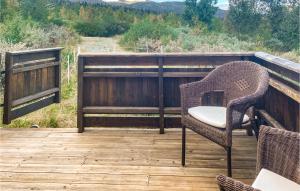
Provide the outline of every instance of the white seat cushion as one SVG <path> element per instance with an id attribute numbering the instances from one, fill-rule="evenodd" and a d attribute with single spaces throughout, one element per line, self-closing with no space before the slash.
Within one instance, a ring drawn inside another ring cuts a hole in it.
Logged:
<path id="1" fill-rule="evenodd" d="M 266 169 L 261 169 L 261 170 L 257 177 L 252 185 L 253 188 L 259 189 L 263 191 L 299 191 L 300 189 L 300 185 L 292 181 L 273 172 Z"/>
<path id="2" fill-rule="evenodd" d="M 200 106 L 196 107 L 193 107 L 188 109 L 188 113 L 193 117 L 198 120 L 209 125 L 219 128 L 225 128 L 226 126 L 226 112 L 227 108 L 226 107 L 210 106 Z M 249 121 L 249 117 L 246 115 L 244 115 L 243 122 L 244 123 L 245 123 Z"/>

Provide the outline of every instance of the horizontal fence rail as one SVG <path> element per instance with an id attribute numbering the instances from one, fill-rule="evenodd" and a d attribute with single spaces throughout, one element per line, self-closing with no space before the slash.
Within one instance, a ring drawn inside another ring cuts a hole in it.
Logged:
<path id="1" fill-rule="evenodd" d="M 216 67 L 226 62 L 237 60 L 250 60 L 251 54 L 169 54 L 144 54 L 122 55 L 101 55 L 85 54 L 79 55 L 78 72 L 78 124 L 79 132 L 83 131 L 84 127 L 107 126 L 131 126 L 160 127 L 160 132 L 163 133 L 165 127 L 178 127 L 180 124 L 180 98 L 179 85 L 185 83 L 200 80 Z"/>
<path id="2" fill-rule="evenodd" d="M 61 48 L 52 48 L 50 49 L 41 49 L 25 51 L 7 52 L 5 56 L 5 78 L 4 101 L 4 105 L 3 124 L 10 124 L 12 120 L 34 111 L 47 106 L 53 103 L 60 103 L 60 80 L 61 76 L 60 57 Z"/>
<path id="3" fill-rule="evenodd" d="M 231 61 L 248 60 L 254 61 L 269 69 L 272 77 L 270 81 L 270 88 L 264 101 L 263 108 L 258 108 L 258 114 L 263 122 L 273 126 L 282 127 L 292 130 L 299 130 L 299 102 L 298 98 L 299 92 L 297 78 L 300 72 L 282 65 L 274 66 L 259 55 L 255 53 L 218 53 L 214 54 L 124 54 L 120 55 L 112 54 L 80 54 L 78 60 L 78 131 L 83 132 L 85 127 L 102 127 L 106 126 L 129 127 L 159 127 L 162 134 L 165 127 L 180 127 L 180 98 L 179 85 L 182 84 L 200 80 L 215 68 L 223 64 Z M 275 77 L 271 72 L 280 72 L 283 67 L 283 73 Z M 277 106 L 272 105 L 273 100 L 277 102 Z M 290 93 L 286 93 L 284 88 L 288 88 Z M 291 84 L 290 79 L 295 82 Z"/>
<path id="4" fill-rule="evenodd" d="M 269 72 L 271 78 L 269 82 L 270 86 L 266 95 L 263 101 L 263 107 L 258 110 L 258 115 L 269 125 L 287 129 L 293 131 L 300 132 L 300 68 L 300 64 L 262 52 L 257 52 L 251 59 L 252 61 L 257 63 L 265 67 Z"/>

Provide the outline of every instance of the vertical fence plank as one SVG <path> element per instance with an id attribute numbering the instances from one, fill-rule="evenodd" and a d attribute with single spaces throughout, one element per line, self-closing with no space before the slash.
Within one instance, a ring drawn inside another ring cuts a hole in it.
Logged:
<path id="1" fill-rule="evenodd" d="M 164 132 L 165 123 L 164 120 L 164 97 L 163 76 L 163 57 L 159 56 L 158 58 L 159 72 L 159 80 L 158 78 L 159 86 L 158 84 L 159 89 L 158 94 L 159 92 L 159 113 L 160 119 L 159 117 L 160 134 L 163 134 Z"/>
<path id="2" fill-rule="evenodd" d="M 10 124 L 12 120 L 37 110 L 54 103 L 60 103 L 61 79 L 60 52 L 62 48 L 52 48 L 48 49 L 40 49 L 23 51 L 9 52 L 6 53 L 5 64 L 5 84 L 4 101 L 3 124 Z"/>
<path id="3" fill-rule="evenodd" d="M 12 67 L 13 59 L 10 54 L 11 53 L 6 53 L 5 58 L 5 82 L 4 97 L 4 101 L 3 124 L 10 124 L 11 122 L 11 109 L 12 101 L 11 92 L 12 86 L 11 88 L 12 76 Z"/>
<path id="4" fill-rule="evenodd" d="M 61 99 L 61 64 L 59 64 L 55 68 L 55 87 L 58 87 L 59 89 L 59 91 L 55 93 L 55 99 L 54 97 L 55 103 L 60 103 Z M 61 50 L 58 50 L 56 54 L 58 55 L 56 55 L 57 57 L 57 61 L 58 59 L 59 63 L 61 63 L 61 54 Z"/>
<path id="5" fill-rule="evenodd" d="M 77 107 L 77 123 L 78 133 L 80 133 L 84 132 L 83 115 L 83 81 L 84 63 L 84 59 L 83 57 L 79 57 L 78 62 L 78 90 Z"/>
<path id="6" fill-rule="evenodd" d="M 187 83 L 200 80 L 209 72 L 214 68 L 227 62 L 241 60 L 253 60 L 254 54 L 237 54 L 233 53 L 221 54 L 157 54 L 107 55 L 95 55 L 83 54 L 79 55 L 78 92 L 78 132 L 84 132 L 84 126 L 89 127 L 93 127 L 132 126 L 137 126 L 160 127 L 160 133 L 164 133 L 164 127 L 179 127 L 180 123 L 180 102 L 179 85 L 183 83 Z M 299 118 L 295 117 L 296 113 L 284 107 L 278 109 L 285 112 L 277 117 L 277 120 L 283 117 L 292 126 L 299 125 L 299 123 L 293 123 Z M 283 105 L 287 103 L 294 109 L 295 104 L 288 95 L 282 103 Z M 89 114 L 108 114 L 108 116 L 84 116 L 85 111 Z M 146 65 L 158 67 L 158 70 L 150 67 L 142 68 L 138 68 L 146 64 Z M 145 117 L 141 117 L 135 114 L 156 114 Z M 99 83 L 99 91 L 90 91 Z M 112 116 L 118 114 L 130 114 L 130 116 Z M 212 103 L 219 102 L 218 99 L 213 99 Z M 140 81 L 146 82 L 142 87 Z M 140 92 L 141 86 L 144 92 Z M 278 97 L 274 93 L 272 96 Z M 283 124 L 288 126 L 287 123 Z M 284 85 L 289 86 L 289 84 Z"/>

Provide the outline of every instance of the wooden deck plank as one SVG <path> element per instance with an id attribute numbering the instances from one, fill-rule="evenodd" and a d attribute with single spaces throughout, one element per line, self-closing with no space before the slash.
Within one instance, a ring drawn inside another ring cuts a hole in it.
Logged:
<path id="1" fill-rule="evenodd" d="M 226 155 L 224 150 L 219 146 L 190 131 L 187 132 L 187 166 L 183 168 L 180 164 L 181 149 L 181 131 L 177 129 L 167 129 L 166 134 L 160 135 L 157 130 L 141 129 L 101 129 L 88 129 L 84 134 L 77 134 L 75 129 L 0 129 L 0 190 L 158 190 L 198 190 L 209 191 L 218 190 L 215 179 L 217 174 L 226 174 Z M 233 177 L 250 184 L 255 176 L 256 150 L 256 138 L 246 136 L 244 132 L 235 132 L 233 140 Z"/>

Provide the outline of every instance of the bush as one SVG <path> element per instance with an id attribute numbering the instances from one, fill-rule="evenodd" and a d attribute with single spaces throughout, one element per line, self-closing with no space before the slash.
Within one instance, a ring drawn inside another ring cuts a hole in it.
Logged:
<path id="1" fill-rule="evenodd" d="M 181 32 L 177 41 L 172 46 L 168 46 L 168 51 L 171 52 L 176 52 L 180 50 L 185 51 L 209 52 L 233 52 L 238 51 L 236 52 L 245 51 L 251 51 L 257 48 L 255 43 L 248 41 L 242 41 L 237 38 L 233 36 L 231 36 L 225 33 L 214 32 L 206 33 L 208 32 L 203 32 L 195 33 L 194 30 L 190 29 L 190 30 L 187 34 L 185 30 L 183 31 L 185 32 Z"/>
<path id="2" fill-rule="evenodd" d="M 24 35 L 23 26 L 25 25 L 23 20 L 18 15 L 11 20 L 6 20 L 2 26 L 1 24 L 0 31 L 0 35 L 1 33 L 0 39 L 1 37 L 4 41 L 15 44 L 20 42 L 24 39 Z"/>
<path id="3" fill-rule="evenodd" d="M 257 0 L 238 0 L 234 1 L 230 1 L 230 8 L 228 12 L 227 18 L 228 24 L 228 30 L 230 30 L 234 32 L 240 36 L 241 35 L 247 35 L 252 36 L 256 34 L 257 30 L 257 26 L 259 26 L 262 17 L 258 9 L 256 8 L 259 6 Z"/>
<path id="4" fill-rule="evenodd" d="M 299 49 L 300 37 L 299 33 L 300 33 L 299 29 L 300 25 L 299 15 L 300 13 L 300 5 L 297 6 L 296 6 L 290 11 L 286 10 L 285 15 L 283 21 L 280 23 L 278 31 L 275 35 L 283 44 L 283 46 L 284 50 L 289 51 L 290 51 L 293 49 Z"/>
<path id="5" fill-rule="evenodd" d="M 133 47 L 134 47 L 137 42 L 141 39 L 143 38 L 151 40 L 158 40 L 162 42 L 164 44 L 166 44 L 172 40 L 173 40 L 177 39 L 178 35 L 175 29 L 164 23 L 160 21 L 155 22 L 151 22 L 147 20 L 138 23 L 132 26 L 127 33 L 125 33 L 121 40 L 121 44 L 126 46 Z"/>
<path id="6" fill-rule="evenodd" d="M 264 43 L 265 47 L 266 47 L 272 50 L 278 51 L 282 51 L 284 48 L 284 43 L 278 39 L 274 38 L 272 38 L 270 39 L 265 41 Z"/>
<path id="7" fill-rule="evenodd" d="M 125 32 L 129 29 L 129 23 L 122 21 L 118 21 L 112 18 L 111 19 L 107 19 L 90 21 L 78 21 L 75 25 L 74 27 L 77 32 L 84 36 L 88 36 L 95 37 L 99 36 L 100 37 L 108 37 L 124 33 Z"/>
<path id="8" fill-rule="evenodd" d="M 103 26 L 98 23 L 94 22 L 78 21 L 75 25 L 74 27 L 76 31 L 80 34 L 84 36 L 89 36 L 93 37 L 97 36 L 101 36 L 103 32 Z"/>
<path id="9" fill-rule="evenodd" d="M 35 21 L 43 23 L 45 23 L 49 20 L 47 18 L 49 14 L 49 8 L 53 5 L 46 0 L 21 0 L 20 3 L 20 11 L 25 18 L 34 20 Z"/>

